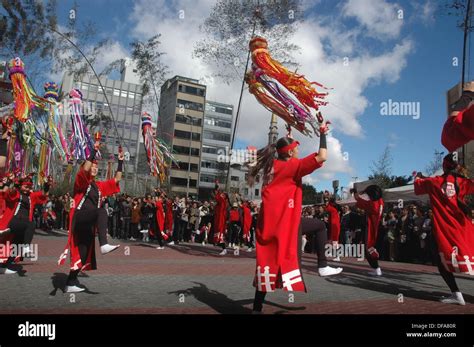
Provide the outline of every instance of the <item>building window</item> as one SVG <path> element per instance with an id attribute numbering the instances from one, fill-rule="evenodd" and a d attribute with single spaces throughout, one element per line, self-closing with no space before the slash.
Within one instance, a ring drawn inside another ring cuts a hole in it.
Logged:
<path id="1" fill-rule="evenodd" d="M 258 197 L 259 195 L 259 189 L 255 189 L 255 196 Z"/>
<path id="2" fill-rule="evenodd" d="M 171 177 L 170 182 L 173 185 L 186 187 L 188 183 L 188 179 L 184 178 Z M 197 183 L 197 180 L 189 179 L 189 186 L 192 187 L 196 187 Z"/>
<path id="3" fill-rule="evenodd" d="M 189 166 L 187 162 L 180 162 L 179 165 L 174 164 L 173 162 L 172 167 L 172 168 L 178 170 L 188 171 L 188 170 L 192 172 L 198 172 L 199 170 L 198 164 L 193 164 L 192 162 Z"/>
<path id="4" fill-rule="evenodd" d="M 231 136 L 230 134 L 226 134 L 209 131 L 204 131 L 203 134 L 203 138 L 206 139 L 221 141 L 226 142 L 230 142 L 230 138 Z"/>
<path id="5" fill-rule="evenodd" d="M 203 111 L 204 108 L 202 103 L 198 103 L 184 100 L 180 99 L 178 99 L 177 102 L 178 108 L 183 108 L 198 111 Z"/>
<path id="6" fill-rule="evenodd" d="M 128 94 L 127 91 L 121 91 L 121 97 L 126 98 L 127 98 Z"/>
<path id="7" fill-rule="evenodd" d="M 185 146 L 180 146 L 174 145 L 173 147 L 173 151 L 178 154 L 187 155 L 189 155 L 190 148 Z M 191 156 L 199 156 L 199 154 L 200 150 L 196 148 L 191 148 Z"/>
<path id="8" fill-rule="evenodd" d="M 248 188 L 244 188 L 244 195 L 248 196 L 248 192 L 249 194 L 248 189 Z"/>
<path id="9" fill-rule="evenodd" d="M 217 154 L 217 148 L 212 146 L 204 145 L 203 144 L 202 151 L 203 153 L 216 154 Z"/>
<path id="10" fill-rule="evenodd" d="M 201 182 L 214 183 L 216 179 L 216 177 L 215 175 L 205 174 L 201 174 L 200 179 Z"/>
<path id="11" fill-rule="evenodd" d="M 185 85 L 181 84 L 179 84 L 178 87 L 178 91 L 181 92 L 198 96 L 205 96 L 205 91 L 203 88 L 199 88 Z"/>
<path id="12" fill-rule="evenodd" d="M 231 181 L 235 181 L 238 182 L 239 181 L 239 177 L 237 176 L 231 176 Z"/>
<path id="13" fill-rule="evenodd" d="M 174 135 L 177 138 L 186 139 L 190 139 L 190 132 L 179 130 L 175 130 Z M 195 141 L 200 141 L 200 134 L 198 133 L 194 133 L 193 131 L 192 136 L 192 140 Z"/>
<path id="14" fill-rule="evenodd" d="M 118 89 L 113 89 L 113 95 L 116 96 L 120 96 L 120 90 Z"/>
<path id="15" fill-rule="evenodd" d="M 230 129 L 232 127 L 232 123 L 228 121 L 217 119 L 219 118 L 207 117 L 206 115 L 204 122 L 206 125 L 219 127 L 226 128 Z"/>
<path id="16" fill-rule="evenodd" d="M 176 117 L 176 122 L 182 123 L 185 124 L 191 124 L 189 117 L 183 115 L 177 114 Z M 201 126 L 202 124 L 202 119 L 193 117 L 191 117 L 192 121 L 192 125 L 197 126 Z"/>
<path id="17" fill-rule="evenodd" d="M 135 93 L 131 92 L 128 93 L 128 98 L 133 99 L 135 99 Z"/>
<path id="18" fill-rule="evenodd" d="M 215 161 L 210 161 L 204 160 L 202 161 L 201 162 L 201 167 L 206 168 L 214 169 L 218 169 L 217 162 Z"/>

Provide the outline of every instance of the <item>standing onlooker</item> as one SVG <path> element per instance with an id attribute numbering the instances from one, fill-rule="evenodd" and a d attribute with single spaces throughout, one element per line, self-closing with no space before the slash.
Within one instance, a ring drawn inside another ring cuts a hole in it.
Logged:
<path id="1" fill-rule="evenodd" d="M 63 217 L 63 221 L 62 230 L 69 230 L 69 218 L 72 201 L 73 201 L 70 196 L 69 193 L 66 193 L 64 197 L 63 204 L 64 210 Z"/>
<path id="2" fill-rule="evenodd" d="M 390 261 L 395 261 L 396 257 L 396 252 L 397 230 L 397 218 L 394 212 L 395 211 L 390 211 L 387 218 L 385 222 L 386 224 L 387 231 L 386 236 L 386 244 L 388 244 L 388 257 Z"/>
<path id="3" fill-rule="evenodd" d="M 141 211 L 139 203 L 137 199 L 132 200 L 131 217 L 131 221 L 130 226 L 131 236 L 130 240 L 134 241 L 138 239 L 139 239 L 139 225 L 141 218 Z"/>
<path id="4" fill-rule="evenodd" d="M 130 235 L 130 231 L 131 209 L 131 198 L 129 197 L 125 197 L 122 201 L 120 205 L 121 225 L 121 238 L 124 239 L 128 239 Z"/>
<path id="5" fill-rule="evenodd" d="M 354 218 L 353 213 L 348 205 L 344 205 L 342 208 L 341 225 L 341 231 L 343 238 L 344 244 L 352 244 L 352 243 L 354 236 Z"/>

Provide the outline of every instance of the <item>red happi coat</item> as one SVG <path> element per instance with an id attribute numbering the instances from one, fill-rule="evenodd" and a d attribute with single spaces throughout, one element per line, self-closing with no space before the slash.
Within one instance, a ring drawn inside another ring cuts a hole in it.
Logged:
<path id="1" fill-rule="evenodd" d="M 167 232 L 171 233 L 173 230 L 173 202 L 170 200 L 166 200 L 166 206 L 165 219 L 164 228 Z"/>
<path id="2" fill-rule="evenodd" d="M 252 221 L 252 217 L 250 208 L 245 204 L 244 203 L 242 207 L 243 211 L 243 237 L 246 242 L 250 242 L 250 232 Z"/>
<path id="3" fill-rule="evenodd" d="M 5 209 L 3 214 L 0 220 L 0 229 L 6 229 L 14 215 L 20 201 L 21 193 L 16 189 L 6 191 L 0 191 L 0 199 L 4 200 L 5 204 Z M 30 200 L 29 219 L 30 223 L 33 219 L 34 210 L 37 205 L 46 203 L 49 197 L 41 191 L 36 191 L 29 194 Z M 10 255 L 10 249 L 9 245 L 12 241 L 15 236 L 11 233 L 7 233 L 6 235 L 0 236 L 0 244 L 4 245 L 5 254 L 0 255 L 0 263 L 5 263 Z M 19 257 L 14 261 L 18 261 L 21 259 Z"/>
<path id="4" fill-rule="evenodd" d="M 164 232 L 165 222 L 165 214 L 162 201 L 157 201 L 155 202 L 156 210 L 156 220 L 157 224 L 158 232 Z"/>
<path id="5" fill-rule="evenodd" d="M 384 202 L 382 198 L 378 200 L 374 201 L 370 200 L 366 200 L 358 196 L 355 197 L 356 201 L 356 207 L 361 209 L 365 211 L 367 216 L 367 233 L 366 248 L 370 255 L 374 259 L 378 259 L 379 255 L 375 247 L 376 244 L 379 226 L 383 215 Z"/>
<path id="6" fill-rule="evenodd" d="M 256 238 L 257 242 L 256 249 L 256 271 L 254 283 L 258 291 L 271 292 L 278 288 L 282 288 L 287 291 L 306 291 L 300 267 L 300 241 L 299 228 L 302 210 L 302 178 L 311 173 L 323 165 L 316 160 L 316 153 L 301 159 L 293 158 L 287 161 L 273 160 L 273 180 L 262 190 L 262 203 L 256 230 Z"/>
<path id="7" fill-rule="evenodd" d="M 225 234 L 226 224 L 227 202 L 226 198 L 221 195 L 222 193 L 218 190 L 216 190 L 215 195 L 216 204 L 214 210 L 214 243 L 216 244 L 223 243 Z"/>
<path id="8" fill-rule="evenodd" d="M 442 132 L 441 143 L 451 152 L 452 152 L 463 146 L 465 144 L 474 139 L 474 130 L 465 123 L 474 124 L 474 105 L 458 113 L 458 115 L 453 117 L 449 117 L 445 123 Z"/>
<path id="9" fill-rule="evenodd" d="M 84 197 L 90 184 L 91 184 L 93 180 L 90 171 L 87 172 L 81 167 L 76 176 L 74 184 L 72 204 L 70 209 L 69 218 L 69 224 L 68 241 L 64 251 L 61 255 L 58 262 L 59 266 L 64 264 L 68 254 L 70 251 L 70 269 L 84 271 L 97 269 L 95 257 L 95 237 L 92 238 L 91 246 L 89 245 L 86 264 L 82 263 L 78 246 L 78 241 L 77 232 L 73 229 L 74 223 L 74 214 L 76 208 Z M 103 181 L 95 181 L 99 192 L 99 202 L 102 197 L 107 197 L 120 192 L 120 188 L 119 183 L 115 181 L 115 179 Z"/>
<path id="10" fill-rule="evenodd" d="M 339 242 L 340 232 L 341 227 L 340 222 L 340 218 L 339 213 L 336 207 L 331 203 L 329 203 L 326 207 L 326 211 L 328 212 L 329 216 L 329 221 L 331 236 L 331 240 L 334 242 Z"/>
<path id="11" fill-rule="evenodd" d="M 474 194 L 474 181 L 469 179 L 459 177 L 455 180 L 453 175 L 418 179 L 414 181 L 415 195 L 429 194 L 431 205 L 433 212 L 433 234 L 437 244 L 440 257 L 443 264 L 446 269 L 451 272 L 460 272 L 474 275 L 474 226 L 470 218 L 465 215 L 458 205 L 458 198 L 463 201 L 466 194 Z M 458 188 L 458 192 L 456 192 L 455 181 L 457 181 Z"/>

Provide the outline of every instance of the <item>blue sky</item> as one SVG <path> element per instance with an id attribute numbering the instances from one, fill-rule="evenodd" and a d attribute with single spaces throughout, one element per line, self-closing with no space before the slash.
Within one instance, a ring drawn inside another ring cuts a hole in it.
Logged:
<path id="1" fill-rule="evenodd" d="M 348 168 L 333 169 L 323 176 L 315 175 L 312 181 L 319 189 L 331 188 L 331 179 L 339 179 L 344 187 L 357 175 L 361 180 L 370 174 L 369 166 L 373 160 L 379 157 L 386 145 L 390 145 L 393 156 L 393 175 L 408 175 L 414 170 L 423 170 L 432 157 L 435 150 L 445 151 L 440 144 L 441 129 L 446 117 L 446 91 L 459 82 L 461 73 L 462 31 L 455 26 L 458 18 L 441 14 L 437 9 L 437 1 L 390 1 L 378 0 L 370 2 L 366 0 L 336 1 L 322 0 L 311 4 L 304 14 L 307 25 L 323 25 L 325 21 L 337 23 L 340 36 L 349 31 L 357 32 L 356 48 L 349 53 L 363 60 L 366 55 L 376 56 L 390 53 L 396 46 L 410 41 L 410 48 L 402 54 L 404 62 L 394 73 L 394 80 L 390 81 L 390 68 L 386 67 L 377 77 L 367 79 L 354 99 L 355 104 L 364 99 L 368 104 L 356 111 L 350 110 L 352 99 L 336 105 L 347 111 L 347 125 L 344 120 L 345 111 L 334 112 L 333 136 L 341 147 L 341 153 L 347 152 L 349 156 Z M 173 23 L 175 13 L 181 9 L 187 10 L 187 22 L 182 26 L 181 22 L 172 30 L 187 32 L 185 26 L 197 26 L 209 12 L 212 1 L 153 1 L 102 0 L 88 1 L 78 0 L 77 21 L 91 20 L 96 23 L 102 37 L 107 37 L 117 42 L 117 55 L 129 51 L 129 43 L 136 38 L 145 39 L 158 32 L 163 34 L 164 48 L 183 45 L 183 56 L 188 54 L 193 42 L 179 42 L 165 25 Z M 406 116 L 380 116 L 380 103 L 390 99 L 397 101 L 421 102 L 421 118 L 416 120 Z M 249 135 L 252 129 L 244 117 L 239 126 L 236 147 L 244 148 L 249 143 L 263 145 L 268 125 L 261 126 L 255 134 Z M 178 58 L 171 50 L 168 58 L 173 74 L 185 75 L 189 70 L 189 57 Z M 322 40 L 328 59 L 341 58 L 345 47 L 333 46 L 337 33 Z M 388 22 L 385 27 L 379 12 L 397 9 L 404 9 L 403 25 Z M 60 23 L 65 24 L 73 1 L 59 1 Z M 232 94 L 211 93 L 221 102 L 237 105 L 238 90 Z M 252 97 L 244 97 L 244 112 L 250 103 L 253 111 L 261 108 Z M 332 85 L 332 80 L 339 77 L 336 71 L 333 75 L 325 78 L 324 83 Z M 382 20 L 379 26 L 364 24 L 364 20 L 373 20 Z M 452 67 L 452 57 L 459 57 L 459 67 Z M 303 62 L 302 72 L 313 78 L 313 70 L 304 70 Z M 370 8 L 376 3 L 382 7 L 371 12 Z M 356 122 L 362 131 L 350 130 Z M 301 60 L 308 59 L 305 46 Z M 309 153 L 310 148 L 303 147 L 303 152 Z M 262 116 L 263 123 L 270 119 L 266 116 Z M 359 11 L 357 6 L 368 6 Z M 339 162 L 337 167 L 343 167 L 344 163 Z M 341 93 L 341 87 L 333 93 Z M 198 78 L 203 76 L 188 76 Z"/>

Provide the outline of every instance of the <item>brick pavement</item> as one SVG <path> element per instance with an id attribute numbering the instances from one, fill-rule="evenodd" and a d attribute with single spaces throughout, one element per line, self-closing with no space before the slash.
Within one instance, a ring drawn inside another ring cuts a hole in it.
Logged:
<path id="1" fill-rule="evenodd" d="M 225 257 L 219 256 L 220 248 L 195 244 L 186 244 L 157 250 L 154 245 L 125 241 L 117 252 L 104 256 L 98 253 L 98 270 L 88 272 L 79 279 L 89 290 L 72 296 L 62 292 L 68 272 L 68 266 L 57 266 L 57 259 L 67 240 L 63 234 L 48 235 L 38 232 L 35 239 L 39 246 L 39 261 L 22 263 L 24 275 L 0 276 L 0 314 L 49 313 L 76 313 L 80 314 L 99 313 L 179 313 L 250 313 L 254 290 L 251 284 L 255 267 L 255 254 L 242 251 L 237 258 L 231 252 Z M 309 292 L 291 294 L 281 291 L 268 294 L 264 312 L 280 314 L 310 314 L 314 313 L 349 314 L 387 313 L 394 314 L 453 314 L 474 313 L 474 279 L 467 276 L 458 276 L 458 285 L 465 294 L 466 307 L 438 303 L 439 296 L 448 294 L 448 290 L 434 266 L 384 262 L 380 262 L 385 275 L 379 279 L 366 275 L 369 268 L 367 263 L 344 258 L 338 265 L 344 267 L 344 273 L 336 277 L 324 278 L 317 276 L 317 258 L 310 253 L 303 256 L 303 273 Z"/>

